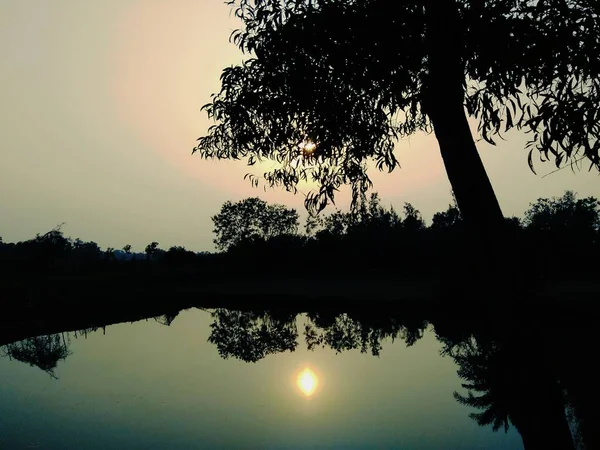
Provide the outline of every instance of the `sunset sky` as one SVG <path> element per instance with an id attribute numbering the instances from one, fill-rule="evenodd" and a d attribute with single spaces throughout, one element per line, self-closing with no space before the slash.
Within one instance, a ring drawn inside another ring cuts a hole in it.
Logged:
<path id="1" fill-rule="evenodd" d="M 241 62 L 243 55 L 228 40 L 231 31 L 240 26 L 222 0 L 3 0 L 0 4 L 0 130 L 2 141 L 0 165 L 0 236 L 8 242 L 28 239 L 65 221 L 65 234 L 117 248 L 129 243 L 139 252 L 151 241 L 158 241 L 163 249 L 178 244 L 197 251 L 213 249 L 211 215 L 217 213 L 223 202 L 257 195 L 270 202 L 279 202 L 303 210 L 303 196 L 278 191 L 254 189 L 242 178 L 249 168 L 242 162 L 206 161 L 190 154 L 197 137 L 205 134 L 210 122 L 200 108 L 219 87 L 221 68 Z M 525 135 L 513 132 L 497 148 L 479 142 L 478 146 L 505 215 L 522 215 L 529 203 L 540 197 L 559 196 L 568 188 L 584 196 L 600 196 L 598 173 L 566 170 L 541 178 L 555 166 L 538 164 L 538 176 L 531 173 L 526 163 Z M 400 209 L 405 201 L 414 204 L 429 223 L 434 212 L 444 210 L 451 201 L 450 189 L 434 136 L 418 135 L 397 144 L 397 155 L 403 168 L 392 174 L 373 174 L 373 179 L 384 203 Z M 348 194 L 340 196 L 339 207 L 347 208 Z"/>

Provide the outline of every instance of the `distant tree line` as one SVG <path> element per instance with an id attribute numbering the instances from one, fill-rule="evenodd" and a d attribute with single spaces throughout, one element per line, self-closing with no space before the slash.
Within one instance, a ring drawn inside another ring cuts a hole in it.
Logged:
<path id="1" fill-rule="evenodd" d="M 326 277 L 332 275 L 386 273 L 410 276 L 443 276 L 451 278 L 465 276 L 463 265 L 457 263 L 463 254 L 466 265 L 470 249 L 462 216 L 456 204 L 450 204 L 446 210 L 435 214 L 428 226 L 417 209 L 409 203 L 404 204 L 401 212 L 383 205 L 376 192 L 364 197 L 357 208 L 349 213 L 337 210 L 327 215 L 309 215 L 302 231 L 297 211 L 282 205 L 270 204 L 258 198 L 248 198 L 235 203 L 227 201 L 213 218 L 216 252 L 193 252 L 179 245 L 162 250 L 157 242 L 148 243 L 143 252 L 134 253 L 130 244 L 119 250 L 112 248 L 101 249 L 97 243 L 65 237 L 60 227 L 22 242 L 5 243 L 0 239 L 0 262 L 3 272 L 23 271 L 45 273 L 68 270 L 75 271 L 97 270 L 108 267 L 128 267 L 189 268 L 195 270 L 236 274 L 289 274 L 310 277 Z M 599 268 L 597 256 L 600 248 L 600 203 L 595 197 L 581 198 L 568 190 L 561 198 L 542 198 L 531 204 L 523 218 L 507 218 L 504 223 L 511 237 L 511 245 L 506 247 L 506 262 L 531 279 L 594 276 Z"/>
<path id="2" fill-rule="evenodd" d="M 215 224 L 215 245 L 225 253 L 229 262 L 244 271 L 299 273 L 317 277 L 335 274 L 386 272 L 410 276 L 442 275 L 451 277 L 465 275 L 463 267 L 469 262 L 470 242 L 461 214 L 455 203 L 448 206 L 447 210 L 434 214 L 430 226 L 426 224 L 418 209 L 407 202 L 400 213 L 383 205 L 377 193 L 372 193 L 369 198 L 364 197 L 354 212 L 336 211 L 328 215 L 308 216 L 303 233 L 299 232 L 298 213 L 294 210 L 278 205 L 270 205 L 257 198 L 244 199 L 236 204 L 226 203 L 213 220 Z M 506 232 L 502 238 L 509 236 L 504 262 L 531 278 L 591 276 L 599 269 L 597 257 L 600 243 L 600 202 L 593 197 L 579 199 L 574 192 L 568 191 L 560 198 L 540 198 L 530 205 L 523 218 L 512 217 L 505 219 Z M 465 265 L 460 264 L 462 255 Z M 479 266 L 470 269 L 481 270 Z"/>

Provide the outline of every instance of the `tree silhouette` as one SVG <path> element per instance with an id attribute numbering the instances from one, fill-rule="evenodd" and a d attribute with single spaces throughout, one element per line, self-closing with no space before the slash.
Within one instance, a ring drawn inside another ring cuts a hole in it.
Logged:
<path id="1" fill-rule="evenodd" d="M 475 145 L 466 114 L 475 119 L 479 136 L 488 142 L 513 128 L 529 133 L 529 166 L 534 170 L 533 155 L 536 150 L 542 160 L 553 159 L 558 167 L 586 158 L 595 169 L 600 169 L 600 58 L 600 24 L 596 0 L 479 0 L 408 0 L 332 1 L 227 0 L 245 26 L 231 35 L 235 44 L 250 57 L 241 64 L 222 70 L 221 89 L 203 109 L 217 122 L 193 149 L 205 158 L 246 159 L 249 165 L 268 157 L 280 165 L 265 175 L 265 182 L 295 191 L 298 181 L 314 180 L 320 188 L 306 197 L 306 206 L 311 210 L 323 208 L 342 184 L 352 184 L 354 204 L 371 183 L 366 172 L 366 161 L 373 160 L 379 169 L 393 170 L 399 165 L 394 152 L 395 139 L 421 131 L 435 133 L 454 193 L 465 222 L 488 234 L 502 227 L 502 214 Z M 250 176 L 253 185 L 258 184 L 258 178 Z"/>
<path id="2" fill-rule="evenodd" d="M 594 274 L 596 269 L 590 262 L 595 258 L 598 232 L 600 228 L 600 201 L 593 197 L 578 199 L 572 191 L 566 191 L 562 197 L 556 198 L 539 198 L 525 213 L 524 223 L 526 230 L 527 243 L 529 252 L 537 254 L 539 263 L 535 270 L 543 277 L 564 274 L 574 275 L 583 273 Z"/>
<path id="3" fill-rule="evenodd" d="M 460 225 L 462 220 L 461 217 L 460 212 L 457 206 L 451 204 L 446 211 L 442 212 L 438 212 L 433 215 L 431 228 L 438 230 L 449 230 L 454 228 Z"/>
<path id="4" fill-rule="evenodd" d="M 146 259 L 149 261 L 156 255 L 159 250 L 159 243 L 154 241 L 152 242 L 146 246 L 145 251 L 146 255 Z"/>
<path id="5" fill-rule="evenodd" d="M 395 339 L 400 338 L 404 340 L 407 346 L 411 346 L 422 337 L 427 324 L 426 320 L 411 320 L 401 319 L 394 314 L 390 315 L 378 313 L 358 313 L 350 314 L 346 313 L 331 315 L 316 312 L 308 314 L 309 321 L 305 325 L 305 339 L 309 350 L 319 347 L 328 347 L 338 352 L 358 349 L 363 353 L 369 352 L 374 356 L 379 356 L 382 349 L 382 341 L 386 339 Z"/>
<path id="6" fill-rule="evenodd" d="M 294 351 L 297 345 L 297 339 L 296 314 L 285 314 L 278 316 L 273 314 L 230 310 L 226 309 L 218 309 L 211 313 L 215 321 L 210 325 L 211 331 L 208 341 L 216 345 L 220 356 L 225 359 L 232 357 L 248 362 L 256 362 L 268 355 L 289 351 Z"/>
<path id="7" fill-rule="evenodd" d="M 181 266 L 190 265 L 194 264 L 197 260 L 197 256 L 194 252 L 187 250 L 182 246 L 172 246 L 165 252 L 161 259 L 161 263 L 162 263 L 168 266 Z"/>
<path id="8" fill-rule="evenodd" d="M 170 326 L 178 315 L 180 311 L 175 311 L 171 312 L 165 313 L 164 314 L 154 317 L 155 321 L 161 324 L 166 326 Z"/>
<path id="9" fill-rule="evenodd" d="M 257 197 L 245 199 L 235 203 L 228 201 L 222 205 L 220 213 L 212 217 L 216 237 L 213 241 L 219 250 L 228 250 L 244 242 L 250 242 L 254 240 L 266 240 L 283 235 L 296 234 L 299 224 L 297 211 L 278 204 L 270 205 Z"/>
<path id="10" fill-rule="evenodd" d="M 525 225 L 529 228 L 541 231 L 557 231 L 569 233 L 574 237 L 583 234 L 589 236 L 597 231 L 600 227 L 600 201 L 594 197 L 590 197 L 582 199 L 577 199 L 577 195 L 571 191 L 566 191 L 562 197 L 558 198 L 540 198 L 536 202 L 531 204 L 529 209 L 525 212 Z"/>
<path id="11" fill-rule="evenodd" d="M 298 344 L 297 313 L 270 311 L 259 312 L 218 309 L 210 313 L 215 320 L 211 325 L 210 343 L 215 344 L 220 355 L 225 359 L 232 357 L 248 362 L 256 362 L 268 355 L 295 350 Z M 401 320 L 394 315 L 375 313 L 361 313 L 347 314 L 320 312 L 314 312 L 307 315 L 304 331 L 305 340 L 309 351 L 319 347 L 328 347 L 338 352 L 359 349 L 364 353 L 368 352 L 377 357 L 382 349 L 381 340 L 401 338 L 410 346 L 423 336 L 423 332 L 427 325 L 426 320 Z"/>
<path id="12" fill-rule="evenodd" d="M 78 238 L 72 242 L 72 247 L 73 257 L 80 262 L 84 261 L 89 262 L 96 261 L 102 253 L 98 244 L 92 241 L 90 242 L 84 242 Z"/>
<path id="13" fill-rule="evenodd" d="M 444 349 L 442 353 L 449 354 L 459 366 L 458 374 L 464 381 L 462 387 L 468 390 L 467 396 L 454 391 L 455 400 L 463 404 L 483 411 L 469 414 L 481 427 L 491 425 L 494 431 L 501 429 L 508 430 L 510 424 L 514 425 L 521 435 L 525 449 L 574 449 L 573 443 L 566 416 L 561 387 L 539 349 L 524 342 L 505 342 L 471 337 L 456 345 Z"/>
<path id="14" fill-rule="evenodd" d="M 52 335 L 36 336 L 4 346 L 0 349 L 0 353 L 3 355 L 39 368 L 55 378 L 54 370 L 60 360 L 65 360 L 70 353 L 68 349 L 68 344 L 64 337 L 58 334 Z"/>

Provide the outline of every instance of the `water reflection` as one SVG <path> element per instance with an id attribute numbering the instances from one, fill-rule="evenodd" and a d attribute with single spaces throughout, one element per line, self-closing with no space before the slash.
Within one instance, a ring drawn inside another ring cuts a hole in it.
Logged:
<path id="1" fill-rule="evenodd" d="M 510 424 L 514 425 L 521 435 L 525 449 L 551 448 L 574 449 L 565 411 L 562 389 L 559 381 L 539 351 L 532 347 L 530 341 L 516 340 L 511 339 L 503 342 L 472 338 L 445 348 L 444 352 L 452 357 L 459 366 L 458 375 L 463 380 L 462 387 L 467 390 L 467 395 L 454 391 L 454 398 L 460 403 L 479 410 L 469 414 L 481 427 L 491 425 L 494 431 L 501 429 L 508 430 Z"/>
<path id="2" fill-rule="evenodd" d="M 256 362 L 270 354 L 296 350 L 298 333 L 296 323 L 296 314 L 261 311 L 263 312 L 237 311 L 222 309 L 218 309 L 211 313 L 214 320 L 210 326 L 211 332 L 209 342 L 216 345 L 219 355 L 225 359 L 232 357 L 248 362 Z"/>
<path id="3" fill-rule="evenodd" d="M 51 376 L 55 378 L 54 370 L 57 366 L 59 361 L 65 360 L 70 353 L 68 347 L 68 338 L 63 333 L 59 334 L 44 336 L 36 336 L 0 347 L 0 355 L 35 366 L 47 373 Z"/>
<path id="4" fill-rule="evenodd" d="M 309 397 L 314 394 L 319 384 L 319 379 L 315 372 L 311 369 L 307 367 L 298 373 L 296 383 L 301 392 L 307 397 Z"/>
<path id="5" fill-rule="evenodd" d="M 241 311 L 222 309 L 209 310 L 210 318 L 208 341 L 222 359 L 236 359 L 246 363 L 256 363 L 270 355 L 290 353 L 304 347 L 310 351 L 329 349 L 339 354 L 353 350 L 379 357 L 384 353 L 384 346 L 402 340 L 404 347 L 413 347 L 430 329 L 441 346 L 440 355 L 455 362 L 460 383 L 446 394 L 469 409 L 463 410 L 480 426 L 507 431 L 512 425 L 519 432 L 525 449 L 552 448 L 556 449 L 597 448 L 598 439 L 592 421 L 597 389 L 591 359 L 598 338 L 583 323 L 574 319 L 545 317 L 540 320 L 486 322 L 482 320 L 469 322 L 448 316 L 427 320 L 398 312 L 381 314 L 359 311 L 344 313 L 326 310 L 300 315 L 287 311 Z M 33 337 L 2 346 L 0 351 L 3 356 L 38 367 L 53 377 L 58 364 L 70 355 L 71 337 L 85 336 L 98 328 L 86 328 L 75 332 Z M 312 397 L 321 387 L 321 377 L 310 367 L 303 365 L 295 373 L 296 388 L 306 397 Z M 159 323 L 167 327 L 172 325 L 179 312 L 171 312 L 153 318 Z M 557 321 L 563 323 L 562 334 L 557 333 Z"/>

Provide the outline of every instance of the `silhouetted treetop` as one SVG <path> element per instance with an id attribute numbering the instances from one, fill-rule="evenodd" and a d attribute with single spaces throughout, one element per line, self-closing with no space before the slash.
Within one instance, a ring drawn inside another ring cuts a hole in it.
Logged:
<path id="1" fill-rule="evenodd" d="M 294 190 L 300 180 L 315 180 L 320 188 L 306 197 L 308 208 L 323 208 L 342 184 L 352 184 L 355 202 L 371 183 L 366 172 L 366 161 L 373 160 L 379 169 L 391 171 L 399 166 L 394 151 L 395 139 L 420 131 L 436 132 L 448 174 L 466 220 L 477 221 L 476 210 L 489 209 L 478 221 L 500 223 L 501 213 L 474 147 L 463 111 L 477 120 L 478 135 L 489 142 L 514 127 L 529 133 L 529 164 L 533 171 L 533 151 L 561 166 L 583 157 L 600 170 L 600 57 L 600 26 L 598 1 L 586 0 L 483 0 L 479 1 L 395 0 L 289 0 L 228 0 L 245 26 L 231 35 L 234 43 L 250 57 L 243 64 L 224 69 L 221 78 L 221 89 L 203 109 L 217 122 L 193 149 L 206 158 L 245 158 L 250 165 L 265 157 L 277 161 L 281 166 L 263 175 L 267 183 Z"/>
<path id="2" fill-rule="evenodd" d="M 454 205 L 450 204 L 445 212 L 438 212 L 433 215 L 431 228 L 435 229 L 446 230 L 455 227 L 460 224 L 462 220 L 459 209 Z"/>
<path id="3" fill-rule="evenodd" d="M 600 201 L 593 197 L 578 199 L 575 193 L 571 191 L 566 191 L 562 197 L 542 198 L 531 204 L 529 209 L 525 213 L 525 225 L 529 228 L 544 231 L 559 231 L 575 233 L 588 233 L 596 231 L 600 228 Z"/>
<path id="4" fill-rule="evenodd" d="M 293 209 L 277 204 L 270 205 L 257 197 L 252 197 L 233 203 L 228 201 L 223 204 L 219 213 L 212 217 L 215 236 L 214 242 L 219 250 L 228 250 L 241 243 L 259 239 L 264 240 L 287 234 L 296 234 L 299 225 L 297 212 Z"/>

